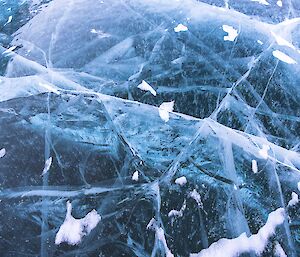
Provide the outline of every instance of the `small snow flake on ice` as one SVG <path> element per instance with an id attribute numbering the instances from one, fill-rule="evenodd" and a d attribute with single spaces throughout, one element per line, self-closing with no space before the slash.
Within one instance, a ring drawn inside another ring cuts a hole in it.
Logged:
<path id="1" fill-rule="evenodd" d="M 165 102 L 160 105 L 158 111 L 159 109 L 159 114 L 162 120 L 164 120 L 166 122 L 170 121 L 169 120 L 169 112 L 172 112 L 174 108 L 174 101 L 170 101 L 172 102 Z"/>
<path id="2" fill-rule="evenodd" d="M 0 158 L 4 157 L 6 153 L 6 149 L 4 148 L 3 147 L 0 151 Z"/>
<path id="3" fill-rule="evenodd" d="M 298 193 L 292 192 L 291 197 L 292 197 L 290 201 L 288 202 L 288 206 L 292 206 L 296 205 L 299 201 L 299 198 L 297 194 Z"/>
<path id="4" fill-rule="evenodd" d="M 261 45 L 263 45 L 263 42 L 261 40 L 257 40 L 257 43 Z"/>
<path id="5" fill-rule="evenodd" d="M 200 194 L 198 193 L 196 189 L 193 190 L 193 191 L 189 193 L 189 197 L 193 198 L 197 203 L 199 207 L 203 208 L 203 203 L 202 203 Z"/>
<path id="6" fill-rule="evenodd" d="M 93 210 L 87 214 L 84 218 L 79 219 L 75 219 L 72 215 L 71 213 L 72 209 L 72 205 L 68 200 L 67 205 L 67 213 L 64 222 L 61 226 L 57 234 L 56 233 L 55 244 L 58 244 L 57 245 L 62 243 L 65 242 L 70 245 L 75 245 L 79 244 L 84 236 L 89 234 L 97 225 L 101 219 L 101 217 L 97 212 L 96 210 Z"/>
<path id="7" fill-rule="evenodd" d="M 252 171 L 255 173 L 259 172 L 258 171 L 257 161 L 256 160 L 252 160 Z"/>
<path id="8" fill-rule="evenodd" d="M 283 4 L 281 0 L 279 0 L 279 2 L 278 0 L 276 4 L 280 7 L 282 7 Z"/>
<path id="9" fill-rule="evenodd" d="M 42 174 L 42 175 L 46 174 L 49 170 L 51 166 L 52 162 L 52 157 L 49 157 L 45 162 L 44 168 Z"/>
<path id="10" fill-rule="evenodd" d="M 185 176 L 184 176 L 177 178 L 175 181 L 175 183 L 181 186 L 185 185 L 187 182 L 187 180 Z"/>
<path id="11" fill-rule="evenodd" d="M 4 24 L 6 25 L 10 23 L 11 23 L 13 17 L 11 16 L 9 16 L 7 22 Z"/>
<path id="12" fill-rule="evenodd" d="M 135 171 L 132 176 L 132 180 L 134 181 L 138 181 L 139 177 L 139 172 L 137 171 Z"/>
<path id="13" fill-rule="evenodd" d="M 142 90 L 145 91 L 149 91 L 152 95 L 156 96 L 157 93 L 156 92 L 147 82 L 143 80 L 142 83 L 140 83 L 137 87 Z"/>
<path id="14" fill-rule="evenodd" d="M 181 32 L 187 31 L 188 29 L 185 25 L 181 24 L 178 24 L 174 29 L 174 30 L 176 33 Z"/>
<path id="15" fill-rule="evenodd" d="M 229 34 L 225 36 L 224 37 L 224 41 L 234 41 L 238 34 L 237 30 L 235 29 L 231 26 L 227 25 L 223 25 L 222 27 L 224 31 L 225 32 Z"/>
<path id="16" fill-rule="evenodd" d="M 282 61 L 289 64 L 296 64 L 297 62 L 289 56 L 282 52 L 278 50 L 274 50 L 276 51 L 273 51 L 273 56 Z"/>
<path id="17" fill-rule="evenodd" d="M 104 38 L 112 36 L 111 35 L 100 30 L 97 30 L 93 28 L 92 30 L 91 28 L 90 32 L 93 34 L 97 34 L 99 38 Z"/>

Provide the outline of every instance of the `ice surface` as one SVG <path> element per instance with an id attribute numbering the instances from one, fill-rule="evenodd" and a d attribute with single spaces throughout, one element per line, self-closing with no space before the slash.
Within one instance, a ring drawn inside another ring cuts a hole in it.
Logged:
<path id="1" fill-rule="evenodd" d="M 298 0 L 281 1 L 179 0 L 41 0 L 0 1 L 0 231 L 0 257 L 39 256 L 43 257 L 66 256 L 189 256 L 193 254 L 202 256 L 215 250 L 222 256 L 300 256 L 300 216 L 298 199 L 300 183 L 300 12 Z"/>

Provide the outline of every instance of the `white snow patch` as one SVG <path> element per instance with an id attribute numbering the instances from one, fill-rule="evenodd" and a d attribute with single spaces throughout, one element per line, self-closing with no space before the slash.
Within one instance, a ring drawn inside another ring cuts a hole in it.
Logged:
<path id="1" fill-rule="evenodd" d="M 300 180 L 297 184 L 297 187 L 300 192 Z"/>
<path id="2" fill-rule="evenodd" d="M 68 200 L 67 205 L 67 212 L 66 217 L 64 222 L 61 226 L 56 236 L 55 240 L 55 244 L 59 244 L 63 242 L 65 242 L 69 244 L 70 245 L 76 245 L 80 243 L 82 239 L 83 236 L 87 235 L 96 227 L 98 223 L 101 219 L 100 215 L 98 214 L 96 210 L 93 210 L 87 214 L 84 218 L 78 219 L 76 219 L 71 215 L 72 207 L 71 203 Z"/>
<path id="3" fill-rule="evenodd" d="M 261 40 L 257 40 L 257 44 L 258 43 L 261 45 L 263 45 L 263 42 Z"/>
<path id="4" fill-rule="evenodd" d="M 255 173 L 259 172 L 258 171 L 257 161 L 256 160 L 252 160 L 252 171 Z"/>
<path id="5" fill-rule="evenodd" d="M 264 144 L 262 147 L 263 148 L 259 150 L 259 153 L 263 159 L 267 159 L 269 157 L 268 152 L 268 150 L 271 148 L 269 146 Z"/>
<path id="6" fill-rule="evenodd" d="M 184 176 L 177 178 L 175 181 L 175 183 L 181 186 L 185 185 L 187 182 L 187 180 L 185 176 Z"/>
<path id="7" fill-rule="evenodd" d="M 157 93 L 156 92 L 147 82 L 143 80 L 142 83 L 137 86 L 138 88 L 144 91 L 149 91 L 152 95 L 156 96 Z"/>
<path id="8" fill-rule="evenodd" d="M 181 32 L 187 31 L 188 29 L 185 25 L 181 24 L 178 24 L 174 29 L 174 30 L 176 33 Z"/>
<path id="9" fill-rule="evenodd" d="M 42 175 L 46 174 L 49 170 L 51 166 L 52 162 L 52 157 L 49 157 L 45 162 L 44 168 L 42 174 Z"/>
<path id="10" fill-rule="evenodd" d="M 280 7 L 282 7 L 282 5 L 283 5 L 281 0 L 279 0 L 279 2 L 278 0 L 276 4 Z"/>
<path id="11" fill-rule="evenodd" d="M 250 0 L 253 2 L 258 2 L 260 4 L 265 5 L 269 5 L 269 3 L 265 0 Z"/>
<path id="12" fill-rule="evenodd" d="M 0 151 L 0 158 L 4 157 L 6 153 L 6 149 L 4 148 L 3 147 Z"/>
<path id="13" fill-rule="evenodd" d="M 132 180 L 134 181 L 138 181 L 139 177 L 139 172 L 137 171 L 135 171 L 132 176 Z"/>
<path id="14" fill-rule="evenodd" d="M 275 230 L 277 226 L 283 223 L 285 218 L 284 215 L 284 208 L 278 208 L 278 209 L 270 213 L 266 223 L 263 227 L 259 229 L 258 233 L 247 237 L 246 233 L 242 233 L 239 237 L 233 239 L 229 239 L 223 238 L 211 244 L 208 248 L 203 250 L 198 253 L 190 254 L 190 257 L 212 257 L 210 256 L 219 257 L 231 257 L 238 256 L 243 253 L 254 251 L 256 254 L 260 255 L 264 250 L 267 244 L 270 237 L 275 234 Z"/>
<path id="15" fill-rule="evenodd" d="M 277 241 L 274 249 L 274 252 L 275 256 L 280 257 L 287 257 L 287 256 L 282 247 Z"/>
<path id="16" fill-rule="evenodd" d="M 292 197 L 290 201 L 288 202 L 288 206 L 292 206 L 296 205 L 299 201 L 299 198 L 297 194 L 298 193 L 292 192 L 291 197 Z"/>
<path id="17" fill-rule="evenodd" d="M 229 34 L 226 36 L 224 36 L 224 41 L 234 41 L 238 34 L 236 29 L 235 29 L 231 26 L 227 25 L 223 25 L 222 27 L 225 32 Z"/>
<path id="18" fill-rule="evenodd" d="M 273 51 L 273 56 L 280 60 L 289 64 L 296 64 L 297 62 L 293 59 L 284 53 L 278 50 L 274 50 L 276 51 Z"/>
<path id="19" fill-rule="evenodd" d="M 169 120 L 169 112 L 172 112 L 174 108 L 174 101 L 170 101 L 172 102 L 164 102 L 160 105 L 158 111 L 159 109 L 159 115 L 163 121 L 164 120 L 166 122 L 170 121 Z"/>

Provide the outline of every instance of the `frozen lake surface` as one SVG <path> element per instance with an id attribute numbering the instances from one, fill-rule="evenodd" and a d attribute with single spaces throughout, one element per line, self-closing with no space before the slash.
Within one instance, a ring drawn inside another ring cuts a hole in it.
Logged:
<path id="1" fill-rule="evenodd" d="M 227 257 L 240 256 L 300 256 L 300 214 L 298 197 L 300 190 L 300 0 L 204 0 L 7 0 L 1 0 L 0 5 L 0 257 L 38 256 L 45 257 L 68 256 L 86 257 L 155 256 Z"/>

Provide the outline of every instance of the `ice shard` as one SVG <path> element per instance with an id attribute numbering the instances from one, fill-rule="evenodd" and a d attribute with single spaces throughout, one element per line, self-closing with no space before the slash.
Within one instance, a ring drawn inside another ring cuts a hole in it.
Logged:
<path id="1" fill-rule="evenodd" d="M 251 256 L 300 256 L 300 215 L 298 198 L 300 187 L 300 6 L 298 0 L 281 1 L 179 0 L 1 0 L 0 5 L 0 257 L 38 256 L 45 257 L 68 256 L 146 256 Z"/>

